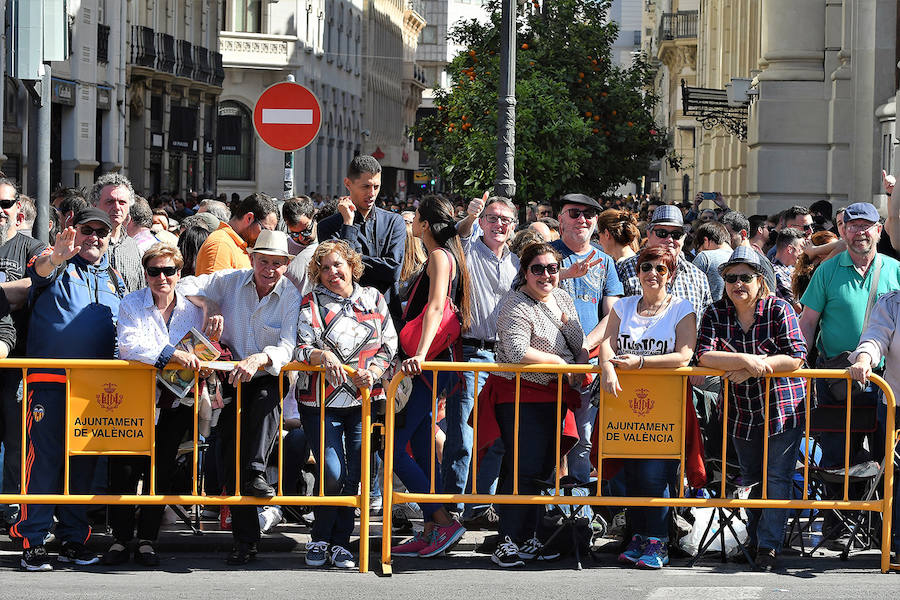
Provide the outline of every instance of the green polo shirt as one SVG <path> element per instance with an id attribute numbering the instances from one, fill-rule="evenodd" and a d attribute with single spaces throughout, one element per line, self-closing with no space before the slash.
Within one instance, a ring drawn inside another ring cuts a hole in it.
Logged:
<path id="1" fill-rule="evenodd" d="M 820 313 L 819 330 L 816 346 L 825 357 L 832 358 L 845 351 L 855 350 L 862 333 L 865 315 L 874 269 L 870 267 L 864 279 L 855 268 L 848 251 L 844 252 L 822 263 L 815 271 L 808 287 L 800 300 L 801 304 Z M 884 255 L 879 255 L 883 261 L 875 296 L 880 296 L 890 291 L 900 289 L 900 262 Z"/>

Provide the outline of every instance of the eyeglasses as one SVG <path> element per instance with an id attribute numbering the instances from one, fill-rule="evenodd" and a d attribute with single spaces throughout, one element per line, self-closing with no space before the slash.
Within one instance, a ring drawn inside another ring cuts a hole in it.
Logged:
<path id="1" fill-rule="evenodd" d="M 759 274 L 750 274 L 744 273 L 742 274 L 727 274 L 723 275 L 724 281 L 729 284 L 735 284 L 739 279 L 743 284 L 748 284 L 752 282 Z"/>
<path id="2" fill-rule="evenodd" d="M 492 224 L 496 224 L 498 223 L 502 225 L 507 226 L 515 222 L 515 219 L 491 214 L 493 215 L 485 215 L 485 219 L 488 223 Z"/>
<path id="3" fill-rule="evenodd" d="M 576 208 L 570 208 L 565 211 L 571 219 L 577 219 L 582 216 L 587 220 L 593 219 L 597 214 L 596 209 L 592 208 L 586 208 L 582 209 Z"/>
<path id="4" fill-rule="evenodd" d="M 289 235 L 293 240 L 297 242 L 308 243 L 312 238 L 313 233 L 314 221 L 311 219 L 309 225 L 303 230 L 298 232 L 292 231 L 288 231 Z"/>
<path id="5" fill-rule="evenodd" d="M 105 227 L 93 228 L 87 225 L 80 225 L 80 233 L 85 236 L 89 236 L 94 235 L 101 239 L 106 238 L 110 233 L 110 229 Z"/>
<path id="6" fill-rule="evenodd" d="M 806 232 L 812 232 L 814 228 L 812 224 L 806 224 L 801 227 L 802 230 Z"/>
<path id="7" fill-rule="evenodd" d="M 550 263 L 548 264 L 534 264 L 530 265 L 529 270 L 532 275 L 539 276 L 545 273 L 552 275 L 559 273 L 560 267 L 558 263 Z"/>
<path id="8" fill-rule="evenodd" d="M 17 200 L 15 199 L 0 199 L 0 208 L 7 210 L 11 208 L 16 204 Z"/>
<path id="9" fill-rule="evenodd" d="M 683 230 L 666 230 L 653 228 L 653 233 L 660 239 L 665 239 L 671 237 L 675 241 L 679 240 L 685 235 Z"/>
<path id="10" fill-rule="evenodd" d="M 655 266 L 648 262 L 645 262 L 640 265 L 641 272 L 645 273 L 649 272 L 655 268 L 656 273 L 660 275 L 665 275 L 669 273 L 669 270 L 667 266 L 663 264 L 659 264 L 655 265 Z"/>
<path id="11" fill-rule="evenodd" d="M 259 219 L 255 219 L 253 223 L 254 224 L 259 225 L 260 229 L 263 230 L 273 231 L 275 229 L 265 226 Z"/>
<path id="12" fill-rule="evenodd" d="M 552 217 L 552 210 L 542 210 L 537 214 L 542 217 L 546 216 L 548 217 Z"/>
<path id="13" fill-rule="evenodd" d="M 872 227 L 877 224 L 870 222 L 866 221 L 861 222 L 863 223 L 849 222 L 844 223 L 844 227 L 849 231 L 864 232 Z"/>
<path id="14" fill-rule="evenodd" d="M 148 266 L 146 268 L 147 275 L 150 277 L 158 277 L 161 273 L 166 277 L 172 277 L 178 272 L 178 268 L 175 266 L 166 266 L 162 267 Z"/>

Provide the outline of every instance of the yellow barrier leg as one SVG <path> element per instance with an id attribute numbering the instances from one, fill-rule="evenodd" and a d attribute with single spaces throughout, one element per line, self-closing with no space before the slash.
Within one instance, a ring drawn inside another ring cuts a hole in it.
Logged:
<path id="1" fill-rule="evenodd" d="M 362 400 L 362 427 L 361 466 L 360 513 L 360 538 L 359 569 L 362 574 L 368 572 L 369 552 L 370 507 L 371 485 L 370 477 L 371 439 L 372 430 L 371 425 L 371 410 L 369 390 L 365 388 L 361 389 Z"/>

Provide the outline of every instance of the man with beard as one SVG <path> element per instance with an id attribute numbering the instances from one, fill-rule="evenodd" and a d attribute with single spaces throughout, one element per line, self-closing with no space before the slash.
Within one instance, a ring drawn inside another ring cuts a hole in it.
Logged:
<path id="1" fill-rule="evenodd" d="M 7 178 L 0 178 L 0 251 L 0 314 L 11 314 L 18 335 L 15 348 L 9 349 L 9 355 L 19 357 L 24 356 L 29 313 L 25 308 L 32 280 L 25 275 L 27 264 L 47 248 L 46 244 L 18 231 L 16 227 L 20 214 L 20 195 L 14 182 Z M 4 448 L 3 481 L 2 493 L 15 493 L 19 492 L 20 468 L 21 421 L 20 399 L 21 369 L 1 369 L 0 374 L 0 440 Z"/>
<path id="2" fill-rule="evenodd" d="M 847 250 L 822 263 L 814 272 L 808 288 L 800 299 L 803 309 L 800 318 L 800 327 L 809 345 L 815 342 L 819 355 L 816 366 L 821 369 L 825 362 L 845 352 L 852 352 L 858 344 L 870 310 L 869 302 L 873 281 L 878 281 L 873 300 L 890 291 L 900 289 L 900 262 L 876 252 L 882 229 L 878 212 L 871 203 L 855 203 L 846 208 L 843 215 L 843 229 Z M 843 464 L 845 434 L 840 432 L 818 434 L 822 450 L 821 467 L 833 467 Z M 819 406 L 840 404 L 833 398 L 828 380 L 816 380 Z M 865 434 L 851 434 L 851 459 L 861 447 Z M 874 403 L 877 389 L 868 384 L 869 401 Z M 869 445 L 870 449 L 880 447 L 879 440 L 872 439 Z M 873 460 L 881 461 L 876 451 Z"/>
<path id="3" fill-rule="evenodd" d="M 212 232 L 201 247 L 196 260 L 195 274 L 199 275 L 212 273 L 224 269 L 247 269 L 251 267 L 248 247 L 254 245 L 262 230 L 274 231 L 278 223 L 278 208 L 273 198 L 263 193 L 254 193 L 241 200 L 235 201 L 231 208 L 231 219 L 226 223 L 221 223 L 218 229 Z"/>
<path id="4" fill-rule="evenodd" d="M 623 292 L 614 261 L 599 245 L 591 242 L 601 205 L 595 200 L 583 194 L 573 193 L 562 197 L 558 216 L 559 220 L 561 237 L 550 244 L 562 255 L 559 287 L 570 293 L 585 335 L 584 348 L 590 352 L 599 344 L 605 334 L 606 316 Z M 588 482 L 591 470 L 590 456 L 593 427 L 598 409 L 590 403 L 590 394 L 586 392 L 582 396 L 580 408 L 574 414 L 579 433 L 579 441 L 568 454 L 569 473 L 581 482 Z"/>

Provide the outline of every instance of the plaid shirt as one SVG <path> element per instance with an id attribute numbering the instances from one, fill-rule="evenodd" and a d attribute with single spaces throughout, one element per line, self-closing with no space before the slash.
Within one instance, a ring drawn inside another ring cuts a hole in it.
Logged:
<path id="1" fill-rule="evenodd" d="M 704 311 L 713 301 L 707 276 L 703 271 L 685 259 L 683 255 L 679 255 L 677 260 L 676 273 L 674 279 L 670 280 L 669 292 L 677 296 L 690 301 L 697 315 L 703 315 Z M 630 296 L 642 293 L 642 289 L 637 273 L 637 254 L 617 263 L 616 268 L 624 289 L 624 296 Z"/>
<path id="2" fill-rule="evenodd" d="M 792 289 L 792 279 L 794 270 L 794 266 L 786 266 L 777 259 L 772 262 L 774 268 L 776 283 L 775 293 L 777 297 L 781 298 L 794 305 L 795 301 Z"/>
<path id="3" fill-rule="evenodd" d="M 724 297 L 709 307 L 702 318 L 696 352 L 698 359 L 707 352 L 714 351 L 734 352 L 766 356 L 785 355 L 806 360 L 807 347 L 799 326 L 799 320 L 790 304 L 779 298 L 771 295 L 758 301 L 754 322 L 749 331 L 744 333 L 738 320 L 736 310 L 730 300 Z M 750 378 L 742 383 L 732 383 L 729 398 L 729 425 L 732 436 L 741 439 L 750 439 L 752 433 L 762 427 L 765 419 L 765 378 Z M 803 404 L 806 393 L 805 378 L 771 378 L 769 431 L 772 435 L 798 427 L 805 411 Z"/>

